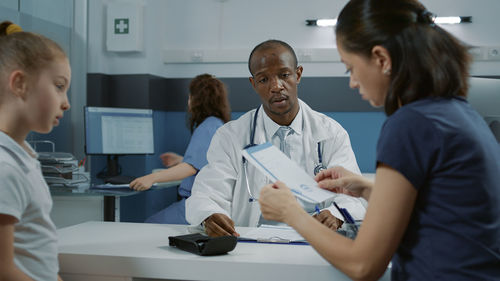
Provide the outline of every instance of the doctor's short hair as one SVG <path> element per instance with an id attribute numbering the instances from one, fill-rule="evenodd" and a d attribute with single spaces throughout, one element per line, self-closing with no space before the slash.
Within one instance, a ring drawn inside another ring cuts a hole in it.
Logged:
<path id="1" fill-rule="evenodd" d="M 189 86 L 190 105 L 188 110 L 190 114 L 189 123 L 190 130 L 192 131 L 208 117 L 212 116 L 220 118 L 226 124 L 230 119 L 230 112 L 231 112 L 227 93 L 227 89 L 223 82 L 209 74 L 201 74 L 192 79 Z"/>
<path id="2" fill-rule="evenodd" d="M 283 41 L 274 39 L 270 39 L 263 42 L 254 47 L 254 48 L 251 52 L 248 61 L 248 68 L 251 75 L 253 76 L 253 73 L 251 67 L 251 61 L 255 52 L 259 50 L 264 50 L 273 48 L 277 46 L 281 46 L 285 48 L 291 53 L 294 60 L 293 64 L 296 69 L 298 65 L 298 61 L 297 56 L 295 52 L 291 46 L 287 43 Z"/>
<path id="3" fill-rule="evenodd" d="M 434 15 L 428 11 L 422 4 L 415 0 L 350 0 L 339 14 L 335 31 L 338 44 L 347 52 L 370 58 L 373 47 L 378 45 L 388 49 L 392 63 L 390 85 L 385 102 L 385 111 L 387 115 L 391 115 L 401 106 L 426 97 L 441 97 L 466 96 L 468 89 L 468 78 L 471 59 L 466 46 L 449 33 L 434 23 Z"/>

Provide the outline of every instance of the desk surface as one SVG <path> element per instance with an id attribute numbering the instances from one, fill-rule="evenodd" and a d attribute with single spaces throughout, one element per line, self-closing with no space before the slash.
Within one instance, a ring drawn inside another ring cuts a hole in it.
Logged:
<path id="1" fill-rule="evenodd" d="M 351 280 L 325 261 L 311 246 L 305 245 L 262 244 L 252 243 L 238 243 L 234 250 L 225 255 L 206 257 L 199 256 L 168 246 L 168 237 L 188 233 L 187 227 L 182 225 L 169 225 L 101 222 L 88 222 L 59 230 L 59 258 L 61 274 L 86 274 L 100 276 L 133 277 L 190 280 L 312 280 L 316 281 L 325 280 Z M 239 234 L 243 234 L 251 228 L 238 228 Z M 381 280 L 389 280 L 391 275 L 387 272 Z"/>
<path id="2" fill-rule="evenodd" d="M 124 196 L 128 196 L 137 194 L 144 191 L 137 191 L 130 189 L 125 188 L 115 189 L 95 189 L 89 188 L 88 183 L 87 186 L 83 186 L 82 188 L 70 188 L 62 186 L 50 186 L 50 191 L 53 196 L 118 196 L 116 197 Z M 178 181 L 174 181 L 157 183 L 148 190 L 155 190 L 177 186 L 183 181 L 180 180 Z"/>

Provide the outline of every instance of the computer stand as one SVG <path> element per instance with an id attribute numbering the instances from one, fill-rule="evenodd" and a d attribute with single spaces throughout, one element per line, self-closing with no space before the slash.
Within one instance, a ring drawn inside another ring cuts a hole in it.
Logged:
<path id="1" fill-rule="evenodd" d="M 107 155 L 107 161 L 106 178 L 108 178 L 116 176 L 120 174 L 120 169 L 118 161 L 118 155 Z"/>
<path id="2" fill-rule="evenodd" d="M 121 169 L 118 162 L 118 155 L 108 155 L 107 158 L 107 165 L 106 172 L 104 176 L 104 180 L 106 183 L 117 184 L 127 184 L 131 182 L 134 178 L 135 177 L 121 175 Z"/>

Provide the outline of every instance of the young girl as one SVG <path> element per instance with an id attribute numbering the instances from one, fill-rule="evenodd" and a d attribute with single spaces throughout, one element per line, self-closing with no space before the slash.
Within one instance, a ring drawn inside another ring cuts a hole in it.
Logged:
<path id="1" fill-rule="evenodd" d="M 64 113 L 70 107 L 67 96 L 67 91 L 70 85 L 71 72 L 68 60 L 63 50 L 53 41 L 40 35 L 22 31 L 20 27 L 10 22 L 2 22 L 0 26 L 0 180 L 0 280 L 58 280 L 58 270 L 56 229 L 50 218 L 52 202 L 48 187 L 43 178 L 36 153 L 25 140 L 29 132 L 48 133 L 58 124 Z"/>
<path id="2" fill-rule="evenodd" d="M 392 257 L 392 280 L 500 280 L 500 146 L 482 118 L 466 101 L 469 58 L 466 48 L 451 35 L 433 22 L 433 16 L 417 0 L 350 0 L 340 14 L 336 28 L 337 48 L 350 74 L 350 87 L 359 89 L 359 93 L 374 106 L 383 106 L 388 117 L 382 129 L 377 147 L 377 161 L 376 178 L 374 183 L 339 167 L 324 171 L 316 177 L 320 187 L 369 199 L 366 217 L 354 241 L 341 236 L 324 227 L 302 210 L 289 190 L 281 183 L 267 186 L 261 191 L 260 202 L 264 217 L 285 222 L 295 228 L 329 262 L 354 280 L 375 280 L 383 274 Z"/>
<path id="3" fill-rule="evenodd" d="M 193 133 L 185 153 L 183 157 L 174 153 L 166 153 L 162 155 L 163 162 L 168 166 L 174 166 L 165 170 L 147 175 L 136 179 L 129 184 L 131 188 L 137 190 L 145 190 L 150 188 L 153 183 L 177 180 L 183 179 L 178 192 L 181 200 L 174 203 L 165 209 L 155 214 L 145 222 L 152 223 L 188 224 L 185 218 L 185 201 L 191 194 L 191 190 L 196 173 L 207 164 L 206 154 L 211 140 L 217 129 L 230 120 L 230 109 L 225 86 L 222 82 L 211 75 L 207 74 L 202 74 L 194 78 L 191 82 L 189 88 L 190 92 L 188 102 L 188 112 L 190 115 L 190 128 Z"/>

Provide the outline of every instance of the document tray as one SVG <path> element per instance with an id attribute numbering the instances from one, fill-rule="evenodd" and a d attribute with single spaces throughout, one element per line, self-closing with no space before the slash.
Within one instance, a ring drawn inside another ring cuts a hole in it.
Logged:
<path id="1" fill-rule="evenodd" d="M 169 245 L 180 249 L 186 251 L 203 256 L 218 255 L 224 254 L 234 249 L 237 243 L 237 238 L 234 236 L 211 237 L 198 233 L 196 234 L 191 234 L 175 236 L 169 236 Z"/>

